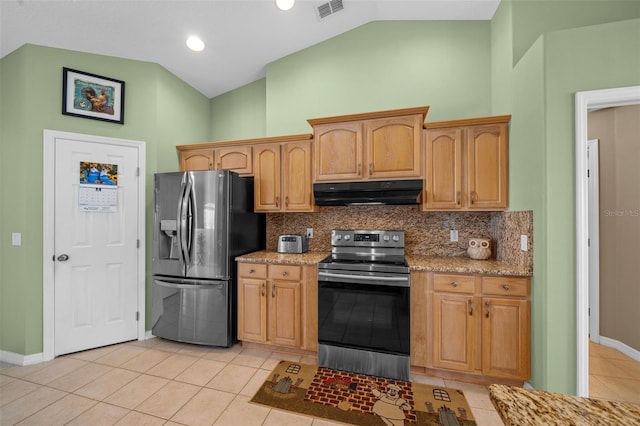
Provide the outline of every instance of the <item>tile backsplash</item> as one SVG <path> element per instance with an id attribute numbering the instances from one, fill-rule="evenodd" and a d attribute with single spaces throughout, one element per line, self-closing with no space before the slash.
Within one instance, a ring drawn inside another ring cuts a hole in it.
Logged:
<path id="1" fill-rule="evenodd" d="M 420 212 L 418 205 L 403 205 L 401 206 L 362 206 L 340 207 L 321 207 L 318 213 L 275 213 L 267 214 L 267 249 L 276 250 L 278 235 L 292 233 L 305 233 L 307 228 L 313 228 L 314 236 L 309 242 L 309 251 L 330 251 L 330 237 L 332 229 L 401 229 L 405 231 L 405 250 L 407 254 L 414 255 L 441 256 L 465 256 L 469 239 L 474 238 L 492 238 L 492 258 L 532 269 L 532 238 L 533 224 L 531 211 L 485 212 Z M 529 240 L 529 251 L 520 251 L 520 237 L 523 233 Z M 450 242 L 450 233 L 452 229 L 458 230 L 458 242 Z"/>

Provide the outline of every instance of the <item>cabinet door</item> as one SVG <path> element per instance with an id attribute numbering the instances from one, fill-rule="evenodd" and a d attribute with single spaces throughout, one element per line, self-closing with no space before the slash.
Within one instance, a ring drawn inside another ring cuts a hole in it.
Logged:
<path id="1" fill-rule="evenodd" d="M 249 176 L 253 175 L 253 171 L 252 146 L 238 146 L 236 147 L 217 148 L 215 151 L 215 169 L 221 169 L 232 170 L 243 176 Z"/>
<path id="2" fill-rule="evenodd" d="M 398 117 L 372 120 L 365 122 L 365 133 L 366 159 L 367 163 L 365 176 L 369 178 L 420 178 L 422 174 L 422 155 L 421 144 L 422 130 L 421 115 L 406 117 Z"/>
<path id="3" fill-rule="evenodd" d="M 300 282 L 290 281 L 282 281 L 278 280 L 271 283 L 269 299 L 269 340 L 274 344 L 293 347 L 299 347 L 301 343 L 301 286 Z"/>
<path id="4" fill-rule="evenodd" d="M 280 157 L 280 144 L 270 144 L 254 146 L 254 210 L 263 212 L 280 211 L 282 207 L 281 192 L 280 184 L 281 180 Z"/>
<path id="5" fill-rule="evenodd" d="M 467 130 L 467 154 L 468 162 L 467 185 L 469 197 L 468 209 L 506 209 L 508 192 L 508 140 L 506 123 L 481 126 L 470 126 Z"/>
<path id="6" fill-rule="evenodd" d="M 435 368 L 444 368 L 471 372 L 473 368 L 473 344 L 475 335 L 473 297 L 455 294 L 433 293 L 433 363 Z"/>
<path id="7" fill-rule="evenodd" d="M 195 149 L 193 150 L 182 151 L 180 155 L 180 167 L 182 171 L 212 170 L 214 165 L 214 150 L 210 149 Z"/>
<path id="8" fill-rule="evenodd" d="M 431 337 L 430 330 L 432 329 L 431 312 L 429 304 L 430 300 L 427 290 L 427 272 L 421 271 L 411 271 L 410 304 L 410 316 L 411 320 L 410 329 L 411 334 L 410 357 L 410 364 L 413 366 L 425 367 L 429 366 L 430 357 L 428 352 L 431 348 Z"/>
<path id="9" fill-rule="evenodd" d="M 240 277 L 238 280 L 238 339 L 259 342 L 267 342 L 267 299 L 266 295 L 267 289 L 267 282 L 263 279 L 256 279 Z"/>
<path id="10" fill-rule="evenodd" d="M 460 209 L 463 203 L 462 180 L 462 129 L 450 128 L 448 129 L 431 129 L 426 131 L 426 158 L 425 193 L 423 199 L 423 206 L 427 209 Z"/>
<path id="11" fill-rule="evenodd" d="M 530 339 L 529 324 L 530 306 L 528 300 L 516 299 L 486 298 L 482 299 L 483 307 L 482 330 L 482 370 L 483 374 L 496 377 L 511 378 L 527 380 L 530 375 Z"/>
<path id="12" fill-rule="evenodd" d="M 314 210 L 312 198 L 313 187 L 312 184 L 312 176 L 311 141 L 301 142 L 284 143 L 282 146 L 282 165 L 283 169 L 282 182 L 282 194 L 284 198 L 284 211 L 304 211 L 309 212 Z"/>
<path id="13" fill-rule="evenodd" d="M 346 123 L 333 123 L 314 126 L 314 135 L 315 181 L 360 180 L 363 176 L 363 130 L 361 122 L 348 122 Z"/>

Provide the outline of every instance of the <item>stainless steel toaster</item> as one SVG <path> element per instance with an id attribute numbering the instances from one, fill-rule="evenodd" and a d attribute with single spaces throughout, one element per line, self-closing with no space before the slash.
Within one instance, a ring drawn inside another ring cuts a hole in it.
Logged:
<path id="1" fill-rule="evenodd" d="M 278 238 L 277 251 L 280 253 L 305 253 L 308 249 L 308 240 L 306 235 L 302 234 L 288 234 L 284 235 L 280 235 Z"/>

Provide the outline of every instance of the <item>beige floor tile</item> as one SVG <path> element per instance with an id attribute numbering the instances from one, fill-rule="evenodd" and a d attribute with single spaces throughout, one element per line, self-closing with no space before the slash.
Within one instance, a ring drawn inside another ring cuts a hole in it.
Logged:
<path id="1" fill-rule="evenodd" d="M 640 404 L 640 381 L 631 379 L 626 379 L 606 377 L 602 377 L 598 376 L 598 379 L 604 383 L 607 387 L 613 391 L 615 395 L 619 395 L 621 401 L 629 402 L 636 404 Z"/>
<path id="2" fill-rule="evenodd" d="M 131 411 L 116 423 L 116 425 L 121 426 L 159 426 L 165 424 L 165 420 L 161 418 L 156 417 L 135 411 Z"/>
<path id="3" fill-rule="evenodd" d="M 3 375 L 5 375 L 16 378 L 23 378 L 31 374 L 41 370 L 46 367 L 46 363 L 40 363 L 32 365 L 24 366 L 19 366 L 15 365 L 4 368 L 1 370 Z"/>
<path id="4" fill-rule="evenodd" d="M 250 403 L 248 397 L 240 395 L 239 394 L 231 403 L 214 425 L 235 426 L 257 426 L 263 423 L 269 413 L 270 409 L 264 406 Z"/>
<path id="5" fill-rule="evenodd" d="M 413 374 L 411 378 L 413 382 L 418 383 L 420 383 L 432 386 L 446 387 L 445 384 L 444 380 L 440 378 L 418 374 Z"/>
<path id="6" fill-rule="evenodd" d="M 234 399 L 235 395 L 225 392 L 207 388 L 203 388 L 171 418 L 172 421 L 188 425 L 211 425 L 215 422 Z"/>
<path id="7" fill-rule="evenodd" d="M 95 360 L 94 362 L 111 366 L 116 367 L 122 366 L 123 364 L 141 354 L 147 350 L 146 348 L 139 347 L 131 345 L 123 345 L 117 349 Z"/>
<path id="8" fill-rule="evenodd" d="M 157 344 L 153 347 L 156 349 L 174 353 L 180 352 L 179 351 L 184 348 L 185 344 L 183 343 L 167 340 L 159 338 L 155 338 L 157 340 Z"/>
<path id="9" fill-rule="evenodd" d="M 202 358 L 214 360 L 227 363 L 232 361 L 238 354 L 242 352 L 243 348 L 239 343 L 230 348 L 218 349 L 213 349 L 202 356 L 204 357 Z"/>
<path id="10" fill-rule="evenodd" d="M 69 422 L 66 426 L 110 426 L 116 423 L 130 412 L 130 410 L 123 408 L 100 402 L 99 402 Z"/>
<path id="11" fill-rule="evenodd" d="M 102 347 L 74 353 L 67 355 L 68 357 L 73 358 L 80 359 L 88 361 L 94 361 L 114 351 L 118 350 L 121 345 L 110 345 Z"/>
<path id="12" fill-rule="evenodd" d="M 591 357 L 589 363 L 589 374 L 591 375 L 612 377 L 625 378 L 631 378 L 630 373 L 621 368 L 614 364 L 614 361 L 622 362 L 614 359 L 595 357 Z"/>
<path id="13" fill-rule="evenodd" d="M 92 363 L 87 363 L 87 364 L 78 369 L 48 383 L 47 386 L 68 392 L 72 392 L 87 384 L 112 370 L 114 367 Z"/>
<path id="14" fill-rule="evenodd" d="M 170 382 L 168 381 L 170 380 L 154 376 L 141 375 L 119 389 L 108 397 L 104 399 L 104 402 L 130 409 L 133 409 Z"/>
<path id="15" fill-rule="evenodd" d="M 234 364 L 251 367 L 258 368 L 262 366 L 265 362 L 273 353 L 269 351 L 260 350 L 256 349 L 245 349 L 231 361 Z"/>
<path id="16" fill-rule="evenodd" d="M 198 360 L 197 358 L 190 356 L 175 353 L 147 371 L 146 374 L 158 376 L 170 379 L 173 379 Z"/>
<path id="17" fill-rule="evenodd" d="M 215 350 L 212 347 L 203 345 L 193 344 L 184 344 L 182 348 L 178 350 L 178 353 L 195 357 L 199 358 Z"/>
<path id="18" fill-rule="evenodd" d="M 610 388 L 597 376 L 590 375 L 589 380 L 589 397 L 593 398 L 611 400 L 619 400 L 620 396 L 615 394 L 615 392 Z"/>
<path id="19" fill-rule="evenodd" d="M 259 369 L 256 372 L 248 382 L 242 389 L 239 394 L 247 396 L 252 398 L 255 394 L 269 377 L 271 373 L 271 370 Z"/>
<path id="20" fill-rule="evenodd" d="M 265 420 L 262 424 L 262 426 L 309 426 L 313 424 L 313 417 L 305 416 L 285 411 L 274 409 L 272 409 L 267 416 Z"/>
<path id="21" fill-rule="evenodd" d="M 49 426 L 60 425 L 64 425 L 93 406 L 97 404 L 97 401 L 72 394 L 69 394 L 64 397 L 49 405 L 21 422 L 20 426 L 38 426 L 45 425 Z"/>
<path id="22" fill-rule="evenodd" d="M 236 394 L 240 392 L 253 376 L 256 372 L 257 368 L 248 367 L 234 364 L 227 364 L 208 384 L 207 382 L 206 387 L 212 388 Z"/>
<path id="23" fill-rule="evenodd" d="M 134 372 L 118 368 L 113 368 L 113 369 L 84 386 L 74 391 L 75 394 L 101 401 L 139 376 L 141 374 Z"/>
<path id="24" fill-rule="evenodd" d="M 126 369 L 143 373 L 154 367 L 158 364 L 171 356 L 171 353 L 154 349 L 146 349 L 145 351 L 123 363 L 120 367 Z"/>
<path id="25" fill-rule="evenodd" d="M 64 357 L 60 357 L 46 363 L 44 368 L 24 377 L 25 380 L 40 384 L 47 384 L 52 381 L 76 370 L 86 365 L 87 361 Z"/>
<path id="26" fill-rule="evenodd" d="M 469 383 L 457 381 L 445 380 L 445 385 L 449 388 L 462 390 L 468 403 L 472 408 L 493 409 L 493 405 L 489 397 L 487 388 L 483 385 Z"/>
<path id="27" fill-rule="evenodd" d="M 41 386 L 40 385 L 37 389 L 7 404 L 2 407 L 2 425 L 12 425 L 36 413 L 40 410 L 67 395 L 65 392 Z"/>
<path id="28" fill-rule="evenodd" d="M 317 365 L 318 362 L 317 357 L 311 356 L 303 356 L 300 360 L 301 363 L 309 365 Z"/>
<path id="29" fill-rule="evenodd" d="M 26 395 L 38 389 L 40 386 L 36 384 L 19 379 L 15 379 L 3 386 L 0 390 L 0 407 L 1 407 Z"/>
<path id="30" fill-rule="evenodd" d="M 640 380 L 640 362 L 634 360 L 630 361 L 613 359 L 610 362 L 617 367 L 620 368 L 628 374 L 632 379 Z"/>
<path id="31" fill-rule="evenodd" d="M 218 361 L 201 358 L 194 363 L 177 376 L 176 375 L 175 380 L 200 386 L 204 386 L 220 372 L 227 364 L 219 361 Z"/>
<path id="32" fill-rule="evenodd" d="M 16 378 L 0 374 L 0 387 L 1 387 L 11 382 L 16 380 Z"/>
<path id="33" fill-rule="evenodd" d="M 476 421 L 477 426 L 499 426 L 504 425 L 499 415 L 495 409 L 472 408 L 472 414 Z"/>
<path id="34" fill-rule="evenodd" d="M 176 382 L 171 381 L 165 386 L 136 407 L 136 411 L 148 414 L 165 419 L 170 419 L 188 401 L 201 389 L 196 386 L 184 383 Z"/>
<path id="35" fill-rule="evenodd" d="M 289 361 L 297 363 L 300 363 L 302 359 L 302 355 L 284 353 L 280 352 L 273 352 L 269 358 L 261 365 L 261 368 L 266 369 L 272 370 L 280 361 Z M 315 362 L 310 364 L 316 364 Z"/>

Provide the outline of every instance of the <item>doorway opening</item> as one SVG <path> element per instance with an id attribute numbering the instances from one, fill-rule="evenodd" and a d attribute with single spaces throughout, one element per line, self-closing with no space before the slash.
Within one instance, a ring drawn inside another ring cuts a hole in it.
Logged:
<path id="1" fill-rule="evenodd" d="M 587 176 L 587 167 L 588 133 L 587 129 L 588 113 L 596 109 L 630 105 L 640 104 L 640 86 L 632 86 L 619 88 L 577 92 L 575 96 L 575 135 L 576 227 L 576 315 L 577 375 L 576 392 L 578 396 L 589 397 L 589 331 L 590 327 L 589 310 L 589 266 L 589 188 Z"/>

